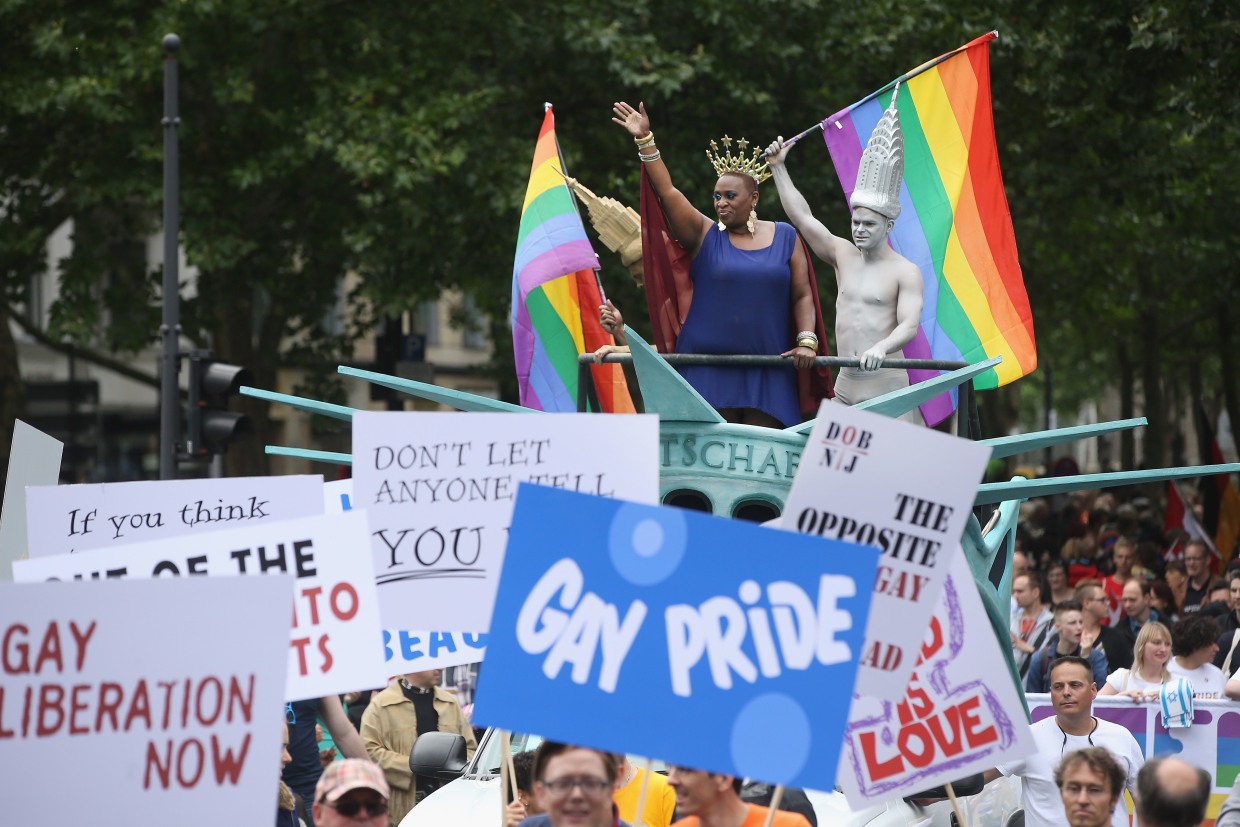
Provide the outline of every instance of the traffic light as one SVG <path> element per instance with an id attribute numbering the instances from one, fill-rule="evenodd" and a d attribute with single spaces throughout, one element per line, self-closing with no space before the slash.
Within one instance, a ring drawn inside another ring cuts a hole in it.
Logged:
<path id="1" fill-rule="evenodd" d="M 226 410 L 228 400 L 242 385 L 253 384 L 252 376 L 246 368 L 215 361 L 213 352 L 208 350 L 194 350 L 186 354 L 189 358 L 189 401 L 185 444 L 187 457 L 191 459 L 205 458 L 226 452 L 229 441 L 254 433 L 253 424 L 247 416 Z"/>

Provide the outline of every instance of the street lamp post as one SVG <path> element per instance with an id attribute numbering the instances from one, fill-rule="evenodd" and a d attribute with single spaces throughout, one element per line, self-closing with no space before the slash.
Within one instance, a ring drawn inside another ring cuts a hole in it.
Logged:
<path id="1" fill-rule="evenodd" d="M 162 289 L 162 323 L 160 329 L 162 344 L 162 356 L 160 376 L 160 480 L 167 480 L 176 478 L 178 444 L 180 440 L 179 345 L 180 326 L 179 313 L 178 242 L 179 238 L 178 81 L 176 54 L 181 44 L 177 34 L 168 34 L 162 41 L 166 53 L 164 96 L 164 115 L 162 122 L 164 133 L 164 198 L 163 207 L 164 263 Z"/>

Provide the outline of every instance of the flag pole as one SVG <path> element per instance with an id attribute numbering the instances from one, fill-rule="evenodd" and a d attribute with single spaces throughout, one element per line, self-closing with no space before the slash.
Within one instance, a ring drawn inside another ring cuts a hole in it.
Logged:
<path id="1" fill-rule="evenodd" d="M 952 783 L 948 782 L 945 786 L 957 823 L 962 827 L 968 827 L 953 787 Z"/>
<path id="2" fill-rule="evenodd" d="M 902 84 L 954 56 L 981 42 L 987 42 L 998 38 L 1000 33 L 996 30 L 992 30 L 962 46 L 927 62 L 907 73 L 902 75 L 838 113 L 831 117 L 840 116 L 874 99 L 898 85 Z M 826 118 L 783 143 L 782 147 L 789 147 L 816 130 L 821 131 L 825 130 Z"/>
<path id="3" fill-rule="evenodd" d="M 594 272 L 601 301 L 605 306 L 607 300 L 601 279 L 598 267 L 594 267 Z M 567 169 L 558 140 L 558 131 L 556 134 L 556 148 L 557 154 L 560 164 L 560 174 L 567 179 L 568 175 L 563 171 Z M 571 187 L 566 186 L 569 195 L 579 219 L 584 227 L 584 221 L 581 216 L 579 203 Z M 554 106 L 549 102 L 544 102 L 544 113 L 551 110 Z"/>
<path id="4" fill-rule="evenodd" d="M 647 798 L 650 779 L 653 769 L 653 763 L 651 758 L 645 758 L 642 764 L 644 770 L 642 782 L 640 788 L 633 820 L 635 827 L 644 827 L 645 823 L 643 817 L 645 807 Z"/>
<path id="5" fill-rule="evenodd" d="M 774 789 L 772 797 L 763 827 L 772 827 L 773 821 L 782 799 L 784 791 L 784 784 L 779 784 Z"/>
<path id="6" fill-rule="evenodd" d="M 510 774 L 511 748 L 510 743 L 510 734 L 508 730 L 500 730 L 501 747 L 500 784 L 500 796 L 501 814 L 500 825 L 505 824 L 507 819 L 508 796 L 510 782 L 515 788 L 515 775 Z M 514 801 L 516 797 L 514 793 Z"/>

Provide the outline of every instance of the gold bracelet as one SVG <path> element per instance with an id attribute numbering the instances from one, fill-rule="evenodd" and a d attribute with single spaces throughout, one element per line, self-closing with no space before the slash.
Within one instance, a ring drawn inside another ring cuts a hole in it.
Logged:
<path id="1" fill-rule="evenodd" d="M 801 347 L 804 347 L 811 350 L 817 350 L 818 343 L 816 339 L 806 338 L 798 339 L 797 345 Z"/>
<path id="2" fill-rule="evenodd" d="M 654 135 L 653 131 L 649 131 L 645 136 L 639 137 L 635 137 L 634 139 L 636 146 L 640 149 L 646 147 L 654 142 Z"/>

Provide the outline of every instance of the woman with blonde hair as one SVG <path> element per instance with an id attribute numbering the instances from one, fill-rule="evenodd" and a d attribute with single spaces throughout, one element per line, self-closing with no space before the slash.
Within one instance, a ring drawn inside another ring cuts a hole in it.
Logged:
<path id="1" fill-rule="evenodd" d="M 1099 691 L 1100 695 L 1125 695 L 1137 702 L 1158 697 L 1160 684 L 1168 682 L 1172 676 L 1167 667 L 1172 654 L 1172 636 L 1166 625 L 1156 621 L 1149 621 L 1140 629 L 1134 647 L 1134 663 L 1131 669 L 1117 669 L 1109 675 L 1105 684 Z"/>

